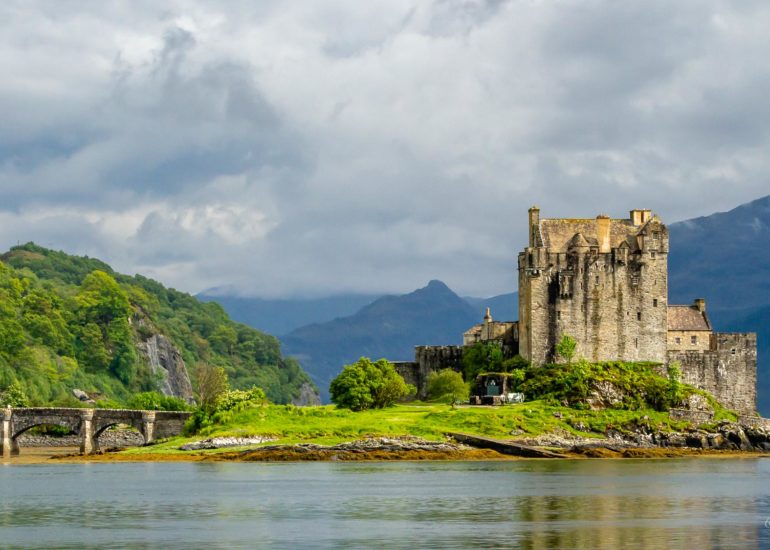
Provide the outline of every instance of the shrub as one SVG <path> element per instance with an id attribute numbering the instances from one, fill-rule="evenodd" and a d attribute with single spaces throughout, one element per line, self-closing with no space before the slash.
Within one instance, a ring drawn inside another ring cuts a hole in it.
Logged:
<path id="1" fill-rule="evenodd" d="M 28 407 L 30 403 L 25 391 L 18 381 L 14 381 L 4 390 L 0 392 L 0 406 L 7 407 Z"/>
<path id="2" fill-rule="evenodd" d="M 130 398 L 127 405 L 130 409 L 145 410 L 168 411 L 184 411 L 189 410 L 188 404 L 182 399 L 175 397 L 163 395 L 157 392 L 144 392 L 135 395 Z"/>
<path id="3" fill-rule="evenodd" d="M 575 354 L 577 343 L 575 339 L 570 336 L 565 334 L 562 338 L 560 342 L 556 346 L 556 350 L 557 354 L 563 358 L 569 366 L 570 365 Z"/>
<path id="4" fill-rule="evenodd" d="M 464 349 L 462 359 L 464 376 L 465 380 L 470 382 L 474 381 L 479 374 L 490 372 L 501 372 L 503 369 L 503 356 L 501 347 L 494 343 L 484 343 L 480 342 Z"/>
<path id="5" fill-rule="evenodd" d="M 330 387 L 331 400 L 339 407 L 359 411 L 366 410 L 370 408 L 382 408 L 393 405 L 397 401 L 414 393 L 415 388 L 405 383 L 404 379 L 396 372 L 394 366 L 385 359 L 381 359 L 373 363 L 369 358 L 362 357 L 354 364 L 345 366 L 340 374 L 331 382 Z"/>
<path id="6" fill-rule="evenodd" d="M 427 382 L 427 393 L 429 399 L 445 401 L 453 405 L 460 402 L 467 401 L 469 394 L 469 388 L 461 374 L 450 369 L 445 369 L 438 372 L 431 372 L 428 377 Z"/>

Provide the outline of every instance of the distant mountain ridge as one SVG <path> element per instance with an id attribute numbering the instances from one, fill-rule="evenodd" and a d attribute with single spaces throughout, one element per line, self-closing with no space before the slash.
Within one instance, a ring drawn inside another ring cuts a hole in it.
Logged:
<path id="1" fill-rule="evenodd" d="M 267 299 L 218 294 L 215 288 L 196 295 L 203 302 L 218 302 L 235 321 L 243 323 L 259 330 L 279 337 L 308 324 L 319 323 L 353 314 L 382 296 L 378 294 L 367 295 L 361 294 L 343 294 L 319 298 L 275 299 Z"/>
<path id="2" fill-rule="evenodd" d="M 316 383 L 325 397 L 330 382 L 344 364 L 354 361 L 362 355 L 376 358 L 385 357 L 392 360 L 411 360 L 414 356 L 414 346 L 424 344 L 462 344 L 462 333 L 480 320 L 477 311 L 440 281 L 433 280 L 425 287 L 401 296 L 385 296 L 364 307 L 353 315 L 299 328 L 282 338 L 284 354 L 296 357 Z"/>

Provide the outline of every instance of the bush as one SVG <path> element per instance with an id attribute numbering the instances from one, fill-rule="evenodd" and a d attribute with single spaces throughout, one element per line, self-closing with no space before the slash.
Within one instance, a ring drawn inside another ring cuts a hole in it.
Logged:
<path id="1" fill-rule="evenodd" d="M 136 394 L 129 399 L 127 406 L 132 409 L 143 410 L 170 411 L 186 411 L 190 408 L 184 400 L 175 397 L 163 395 L 157 392 L 145 392 Z"/>
<path id="2" fill-rule="evenodd" d="M 381 359 L 373 363 L 369 358 L 362 357 L 354 364 L 345 366 L 340 374 L 331 382 L 330 387 L 331 400 L 339 407 L 359 411 L 366 410 L 370 408 L 382 408 L 393 405 L 397 401 L 414 393 L 415 387 L 407 384 L 404 380 L 395 370 L 394 366 L 385 359 Z"/>
<path id="3" fill-rule="evenodd" d="M 569 366 L 572 362 L 572 358 L 573 360 L 576 351 L 577 343 L 575 339 L 568 335 L 564 335 L 560 341 L 556 346 L 556 353 L 563 358 Z"/>
<path id="4" fill-rule="evenodd" d="M 501 372 L 503 369 L 503 355 L 501 347 L 494 343 L 483 343 L 479 342 L 469 347 L 464 347 L 462 360 L 465 381 L 473 382 L 479 374 L 491 372 Z"/>
<path id="5" fill-rule="evenodd" d="M 15 381 L 4 390 L 0 392 L 0 406 L 5 407 L 28 407 L 30 403 L 25 391 L 19 382 Z"/>
<path id="6" fill-rule="evenodd" d="M 461 374 L 450 369 L 445 369 L 438 372 L 431 372 L 428 377 L 427 382 L 427 390 L 428 398 L 432 400 L 439 400 L 447 402 L 453 405 L 460 402 L 467 401 L 469 396 L 469 388 Z"/>

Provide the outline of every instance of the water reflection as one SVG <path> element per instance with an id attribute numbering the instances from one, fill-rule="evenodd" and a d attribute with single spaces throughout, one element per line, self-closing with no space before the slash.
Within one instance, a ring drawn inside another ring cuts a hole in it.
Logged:
<path id="1" fill-rule="evenodd" d="M 129 464 L 43 465 L 0 468 L 0 547 L 63 548 L 114 547 L 129 548 L 251 547 L 346 548 L 605 548 L 764 548 L 770 546 L 770 531 L 762 525 L 770 513 L 770 461 L 734 460 L 614 461 L 531 461 L 483 463 L 438 462 L 430 463 L 304 464 Z"/>

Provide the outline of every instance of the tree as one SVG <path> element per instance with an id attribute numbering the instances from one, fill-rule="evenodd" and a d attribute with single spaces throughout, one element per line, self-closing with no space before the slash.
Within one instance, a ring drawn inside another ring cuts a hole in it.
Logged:
<path id="1" fill-rule="evenodd" d="M 30 403 L 25 391 L 18 381 L 13 381 L 4 391 L 0 391 L 0 406 L 7 407 L 28 407 Z"/>
<path id="2" fill-rule="evenodd" d="M 575 354 L 577 343 L 575 339 L 570 336 L 565 334 L 562 338 L 560 342 L 556 346 L 556 350 L 557 354 L 563 358 L 569 366 L 570 365 Z"/>
<path id="3" fill-rule="evenodd" d="M 462 358 L 465 380 L 470 382 L 474 380 L 479 374 L 491 372 L 501 372 L 503 369 L 503 355 L 499 344 L 493 343 L 484 343 L 480 342 L 464 349 Z"/>
<path id="4" fill-rule="evenodd" d="M 216 407 L 217 402 L 221 395 L 225 393 L 229 388 L 229 384 L 227 374 L 223 367 L 217 367 L 207 364 L 201 364 L 197 370 L 197 384 L 198 388 L 197 395 L 198 402 L 203 410 L 208 411 L 213 411 Z"/>
<path id="5" fill-rule="evenodd" d="M 460 373 L 450 369 L 445 369 L 438 372 L 431 372 L 428 377 L 427 382 L 427 392 L 429 399 L 445 401 L 449 403 L 453 406 L 457 403 L 467 400 L 469 395 L 469 388 Z"/>
<path id="6" fill-rule="evenodd" d="M 348 408 L 354 411 L 360 411 L 372 408 L 383 408 L 391 405 L 414 392 L 414 387 L 407 384 L 395 370 L 394 366 L 383 358 L 373 363 L 369 358 L 361 357 L 356 363 L 344 366 L 342 372 L 331 382 L 330 387 L 331 400 L 339 407 Z"/>

